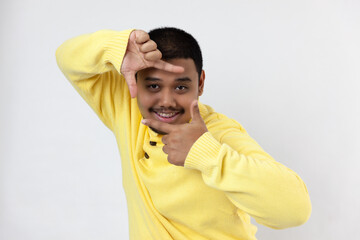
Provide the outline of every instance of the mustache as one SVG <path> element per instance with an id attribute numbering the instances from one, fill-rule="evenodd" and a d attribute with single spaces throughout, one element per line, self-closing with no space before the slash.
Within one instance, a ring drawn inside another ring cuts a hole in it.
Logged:
<path id="1" fill-rule="evenodd" d="M 184 112 L 184 109 L 183 108 L 179 109 L 180 108 L 166 107 L 161 107 L 157 108 L 150 108 L 150 111 L 161 112 Z"/>

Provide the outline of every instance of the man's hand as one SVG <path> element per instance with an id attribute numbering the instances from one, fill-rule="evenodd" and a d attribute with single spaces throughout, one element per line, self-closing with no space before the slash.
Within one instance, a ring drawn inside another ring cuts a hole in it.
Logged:
<path id="1" fill-rule="evenodd" d="M 122 63 L 120 71 L 125 78 L 132 98 L 136 97 L 137 93 L 137 90 L 135 74 L 139 71 L 146 68 L 152 67 L 171 72 L 180 73 L 184 71 L 183 67 L 173 65 L 169 63 L 165 62 L 161 60 L 162 56 L 161 52 L 157 49 L 157 45 L 154 41 L 150 39 L 149 35 L 145 31 L 139 30 L 134 30 L 130 35 L 128 43 L 126 52 Z"/>
<path id="2" fill-rule="evenodd" d="M 194 100 L 190 106 L 192 120 L 191 123 L 187 123 L 178 125 L 173 125 L 159 121 L 150 119 L 145 119 L 141 122 L 148 126 L 163 132 L 167 134 L 163 136 L 162 141 L 164 143 L 163 150 L 164 153 L 168 154 L 167 158 L 170 163 L 179 166 L 184 166 L 184 163 L 189 151 L 198 138 L 208 131 L 206 126 L 200 114 L 197 100 Z"/>

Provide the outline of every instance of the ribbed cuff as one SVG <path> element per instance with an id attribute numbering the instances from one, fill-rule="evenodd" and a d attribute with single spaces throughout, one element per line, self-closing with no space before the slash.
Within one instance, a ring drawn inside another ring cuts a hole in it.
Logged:
<path id="1" fill-rule="evenodd" d="M 123 59 L 126 52 L 128 42 L 130 34 L 135 29 L 128 29 L 130 30 L 119 31 L 121 32 L 116 31 L 116 33 L 114 30 L 114 35 L 106 42 L 104 46 L 105 48 L 105 61 L 107 62 L 111 62 L 117 71 L 120 73 L 120 70 Z"/>
<path id="2" fill-rule="evenodd" d="M 189 152 L 185 161 L 184 166 L 186 168 L 196 169 L 200 171 L 206 175 L 211 175 L 212 169 L 218 165 L 217 161 L 219 153 L 221 149 L 221 144 L 212 136 L 210 132 L 206 132 L 195 142 Z"/>

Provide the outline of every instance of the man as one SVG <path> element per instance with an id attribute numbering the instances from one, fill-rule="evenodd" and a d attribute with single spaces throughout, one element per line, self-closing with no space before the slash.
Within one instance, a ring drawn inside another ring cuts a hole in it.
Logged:
<path id="1" fill-rule="evenodd" d="M 116 137 L 122 161 L 123 182 L 128 204 L 130 239 L 255 239 L 256 227 L 250 223 L 250 215 L 259 223 L 269 227 L 278 229 L 300 225 L 308 219 L 311 211 L 311 205 L 306 187 L 298 175 L 273 159 L 250 137 L 239 123 L 216 112 L 210 107 L 197 101 L 204 88 L 205 74 L 202 68 L 202 58 L 200 49 L 196 41 L 190 34 L 175 28 L 154 29 L 149 34 L 140 30 L 115 31 L 103 30 L 66 41 L 56 52 L 58 65 L 75 88 Z"/>

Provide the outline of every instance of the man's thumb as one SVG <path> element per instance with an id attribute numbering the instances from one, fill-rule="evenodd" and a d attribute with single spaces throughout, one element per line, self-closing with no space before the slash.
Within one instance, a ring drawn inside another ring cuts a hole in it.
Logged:
<path id="1" fill-rule="evenodd" d="M 128 75 L 124 76 L 130 92 L 131 97 L 134 98 L 137 96 L 137 88 L 135 76 L 132 74 L 126 74 Z"/>
<path id="2" fill-rule="evenodd" d="M 192 122 L 200 120 L 202 120 L 198 104 L 198 101 L 196 100 L 194 100 L 191 105 L 191 114 Z"/>

